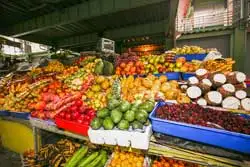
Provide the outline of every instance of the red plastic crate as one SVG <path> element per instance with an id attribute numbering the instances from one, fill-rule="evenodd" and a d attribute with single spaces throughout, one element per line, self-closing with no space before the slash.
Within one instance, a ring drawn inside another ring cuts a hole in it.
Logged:
<path id="1" fill-rule="evenodd" d="M 56 117 L 55 120 L 56 125 L 60 128 L 70 131 L 75 133 L 80 134 L 84 136 L 88 136 L 88 132 L 89 126 L 87 125 L 83 125 L 75 122 L 62 119 L 58 117 Z"/>

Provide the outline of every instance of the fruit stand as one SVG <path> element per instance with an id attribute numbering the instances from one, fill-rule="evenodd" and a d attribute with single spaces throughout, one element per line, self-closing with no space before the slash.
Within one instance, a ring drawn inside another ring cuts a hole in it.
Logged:
<path id="1" fill-rule="evenodd" d="M 232 70 L 233 60 L 220 58 L 203 60 L 198 54 L 206 54 L 207 50 L 197 47 L 186 47 L 176 48 L 160 55 L 137 56 L 136 53 L 131 52 L 116 56 L 114 62 L 108 61 L 95 54 L 80 57 L 74 63 L 65 65 L 57 60 L 50 61 L 48 66 L 35 68 L 28 72 L 21 75 L 17 73 L 9 74 L 2 78 L 0 86 L 1 91 L 0 98 L 1 108 L 0 115 L 4 118 L 15 117 L 21 119 L 28 120 L 33 130 L 35 150 L 24 152 L 23 157 L 24 164 L 43 166 L 107 166 L 148 166 L 157 167 L 166 164 L 170 166 L 244 166 L 249 161 L 250 139 L 250 99 L 246 92 L 246 77 L 244 73 Z M 41 144 L 42 131 L 60 135 L 62 139 L 53 144 Z M 190 52 L 197 54 L 196 56 L 189 54 Z M 186 145 L 193 145 L 187 148 Z"/>

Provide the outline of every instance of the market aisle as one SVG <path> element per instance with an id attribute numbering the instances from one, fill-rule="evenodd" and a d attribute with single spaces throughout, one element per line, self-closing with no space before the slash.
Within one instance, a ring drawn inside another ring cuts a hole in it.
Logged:
<path id="1" fill-rule="evenodd" d="M 0 167 L 20 167 L 22 166 L 21 163 L 20 155 L 18 154 L 3 148 L 0 145 Z"/>

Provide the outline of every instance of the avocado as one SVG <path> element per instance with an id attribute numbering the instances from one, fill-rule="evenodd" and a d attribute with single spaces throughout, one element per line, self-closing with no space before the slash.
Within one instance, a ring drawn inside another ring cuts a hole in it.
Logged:
<path id="1" fill-rule="evenodd" d="M 135 111 L 131 110 L 129 110 L 125 113 L 124 118 L 124 119 L 130 122 L 134 121 L 135 117 Z"/>
<path id="2" fill-rule="evenodd" d="M 110 111 L 106 108 L 102 108 L 102 109 L 97 111 L 97 117 L 100 118 L 104 118 L 108 116 L 109 116 Z"/>
<path id="3" fill-rule="evenodd" d="M 103 73 L 104 68 L 104 64 L 102 60 L 101 60 L 99 61 L 98 61 L 95 67 L 95 71 L 94 69 L 95 74 L 102 75 Z"/>
<path id="4" fill-rule="evenodd" d="M 102 126 L 103 120 L 99 118 L 95 118 L 91 121 L 91 125 L 92 129 L 96 129 L 95 130 L 100 128 Z"/>
<path id="5" fill-rule="evenodd" d="M 142 123 L 138 121 L 134 121 L 132 124 L 133 129 L 143 129 L 143 124 Z"/>
<path id="6" fill-rule="evenodd" d="M 120 105 L 120 101 L 116 99 L 112 99 L 111 100 L 110 99 L 108 103 L 108 107 L 110 110 L 114 109 Z"/>
<path id="7" fill-rule="evenodd" d="M 128 130 L 129 128 L 129 122 L 126 120 L 121 120 L 118 125 L 118 128 L 121 130 Z"/>
<path id="8" fill-rule="evenodd" d="M 143 109 L 147 111 L 147 112 L 151 112 L 153 110 L 154 106 L 154 104 L 152 102 L 148 101 L 146 102 L 145 102 L 139 105 L 139 109 Z"/>
<path id="9" fill-rule="evenodd" d="M 111 113 L 111 118 L 114 123 L 119 123 L 122 118 L 123 115 L 122 112 L 118 111 L 120 110 L 116 108 L 117 109 L 112 110 Z"/>
<path id="10" fill-rule="evenodd" d="M 111 118 L 112 117 L 106 117 L 103 122 L 103 126 L 105 130 L 112 130 L 114 126 L 114 124 Z"/>
<path id="11" fill-rule="evenodd" d="M 148 117 L 148 113 L 144 110 L 139 110 L 136 114 L 136 120 L 142 123 L 145 123 L 147 121 Z"/>
<path id="12" fill-rule="evenodd" d="M 129 110 L 131 108 L 131 104 L 127 101 L 122 101 L 120 105 L 120 110 L 121 112 L 125 112 Z"/>

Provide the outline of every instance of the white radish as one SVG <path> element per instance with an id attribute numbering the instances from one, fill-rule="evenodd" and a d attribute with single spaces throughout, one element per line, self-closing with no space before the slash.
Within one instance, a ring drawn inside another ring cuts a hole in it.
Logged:
<path id="1" fill-rule="evenodd" d="M 187 89 L 187 93 L 188 97 L 192 98 L 190 99 L 195 99 L 201 96 L 202 94 L 202 93 L 201 89 L 197 86 L 192 86 Z"/>
<path id="2" fill-rule="evenodd" d="M 242 90 L 239 90 L 235 92 L 235 97 L 236 97 L 241 100 L 247 97 L 247 95 L 246 91 Z"/>
<path id="3" fill-rule="evenodd" d="M 231 97 L 226 97 L 222 102 L 222 107 L 228 109 L 239 109 L 240 108 L 240 104 L 241 104 L 239 99 L 235 98 L 237 97 L 229 96 Z"/>
<path id="4" fill-rule="evenodd" d="M 216 91 L 212 91 L 208 92 L 205 96 L 205 98 L 208 104 L 213 105 L 220 105 L 222 101 L 222 96 L 220 92 Z"/>
<path id="5" fill-rule="evenodd" d="M 250 98 L 246 98 L 242 100 L 241 101 L 241 107 L 243 110 L 250 111 Z"/>

